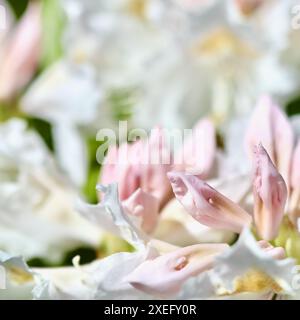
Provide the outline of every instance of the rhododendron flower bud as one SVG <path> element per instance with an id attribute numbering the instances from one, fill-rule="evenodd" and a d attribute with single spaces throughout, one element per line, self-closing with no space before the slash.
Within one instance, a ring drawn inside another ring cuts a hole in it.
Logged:
<path id="1" fill-rule="evenodd" d="M 254 154 L 255 155 L 254 162 L 253 192 L 254 196 L 254 221 L 259 234 L 264 240 L 272 240 L 277 236 L 284 213 L 285 204 L 287 199 L 287 188 L 284 180 L 275 167 L 266 151 L 261 144 L 255 147 Z"/>
<path id="2" fill-rule="evenodd" d="M 259 101 L 253 113 L 247 133 L 246 138 L 246 145 L 249 155 L 253 156 L 253 149 L 257 144 L 261 143 L 268 153 L 271 159 L 289 186 L 289 179 L 291 162 L 294 145 L 294 135 L 290 124 L 286 116 L 280 108 L 273 102 L 271 98 L 267 96 L 263 96 Z"/>
<path id="3" fill-rule="evenodd" d="M 251 217 L 245 210 L 221 194 L 199 178 L 195 176 L 183 173 L 172 172 L 168 174 L 174 193 L 176 197 L 190 214 L 199 222 L 213 228 L 228 230 L 239 233 L 243 230 L 243 228 L 251 224 Z"/>
<path id="4" fill-rule="evenodd" d="M 31 3 L 20 22 L 9 38 L 4 43 L 5 48 L 1 57 L 0 70 L 0 99 L 8 99 L 26 84 L 32 77 L 37 67 L 40 52 L 41 32 L 41 9 L 39 4 L 35 3 Z"/>
<path id="5" fill-rule="evenodd" d="M 299 140 L 295 148 L 292 161 L 290 188 L 291 186 L 289 202 L 288 213 L 290 220 L 295 224 L 293 225 L 297 225 L 297 221 L 300 216 L 300 169 L 299 171 L 300 165 L 300 140 Z"/>
<path id="6" fill-rule="evenodd" d="M 152 129 L 152 133 L 148 141 L 139 140 L 131 144 L 124 143 L 118 148 L 113 146 L 109 149 L 103 165 L 101 176 L 101 184 L 109 184 L 114 182 L 118 182 L 119 194 L 121 200 L 126 200 L 140 187 L 142 191 L 150 194 L 158 199 L 160 208 L 168 201 L 171 195 L 171 187 L 167 177 L 167 171 L 171 168 L 172 156 L 170 151 L 164 140 L 162 128 Z"/>

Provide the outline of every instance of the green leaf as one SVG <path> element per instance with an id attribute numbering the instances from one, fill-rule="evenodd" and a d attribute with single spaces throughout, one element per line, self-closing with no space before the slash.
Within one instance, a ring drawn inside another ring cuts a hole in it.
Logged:
<path id="1" fill-rule="evenodd" d="M 113 114 L 113 118 L 116 120 L 128 120 L 131 118 L 132 114 L 132 110 L 134 103 L 134 90 L 132 89 L 113 89 L 108 95 L 108 101 L 110 105 Z"/>
<path id="2" fill-rule="evenodd" d="M 90 138 L 87 143 L 88 151 L 88 176 L 87 181 L 82 191 L 86 198 L 89 203 L 94 203 L 94 204 L 98 202 L 98 199 L 96 189 L 96 185 L 98 182 L 99 176 L 100 166 L 96 159 L 96 155 L 97 149 L 99 146 L 99 142 L 97 142 L 94 138 Z"/>
<path id="3" fill-rule="evenodd" d="M 15 14 L 16 18 L 18 19 L 22 16 L 26 9 L 29 1 L 27 0 L 7 0 L 11 8 Z"/>
<path id="4" fill-rule="evenodd" d="M 46 121 L 36 118 L 28 118 L 26 119 L 29 127 L 30 128 L 36 131 L 41 137 L 50 150 L 53 151 L 54 149 L 52 133 L 51 124 Z"/>
<path id="5" fill-rule="evenodd" d="M 300 96 L 294 99 L 290 102 L 288 104 L 286 108 L 286 111 L 289 116 L 294 116 L 292 115 L 300 114 Z"/>
<path id="6" fill-rule="evenodd" d="M 121 252 L 134 252 L 134 248 L 126 241 L 125 240 L 110 233 L 106 233 L 103 237 L 102 242 L 98 251 L 99 258 L 103 258 L 110 255 Z"/>
<path id="7" fill-rule="evenodd" d="M 97 258 L 97 252 L 94 248 L 83 246 L 85 247 L 79 247 L 73 250 L 66 252 L 62 260 L 58 262 L 52 262 L 45 258 L 36 257 L 28 260 L 27 263 L 29 267 L 54 267 L 71 266 L 73 265 L 72 261 L 75 256 L 79 255 L 80 257 L 80 264 L 87 264 L 93 261 Z"/>
<path id="8" fill-rule="evenodd" d="M 63 53 L 62 42 L 62 36 L 64 29 L 65 22 L 65 17 L 59 2 L 58 0 L 43 0 L 42 6 L 43 36 L 41 66 L 43 68 L 45 68 L 57 60 L 61 57 Z"/>
<path id="9" fill-rule="evenodd" d="M 64 266 L 72 266 L 73 264 L 73 262 L 72 261 L 75 256 L 80 256 L 80 264 L 87 264 L 93 261 L 97 258 L 97 253 L 95 249 L 88 247 L 81 247 L 67 253 L 65 256 L 63 263 Z"/>

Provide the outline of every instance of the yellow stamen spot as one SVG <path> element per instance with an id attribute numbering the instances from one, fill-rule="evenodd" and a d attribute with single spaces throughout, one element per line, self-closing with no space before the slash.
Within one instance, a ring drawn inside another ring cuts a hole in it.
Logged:
<path id="1" fill-rule="evenodd" d="M 19 268 L 15 267 L 11 267 L 7 269 L 8 275 L 11 281 L 18 284 L 25 284 L 26 282 L 30 282 L 33 280 L 33 276 L 29 273 Z"/>
<path id="2" fill-rule="evenodd" d="M 130 0 L 128 4 L 127 8 L 130 14 L 131 14 L 136 17 L 141 19 L 145 19 L 146 5 L 146 0 Z"/>
<path id="3" fill-rule="evenodd" d="M 258 270 L 252 270 L 247 272 L 244 276 L 237 278 L 235 282 L 234 287 L 235 288 L 234 293 L 255 292 L 261 292 L 269 290 L 271 290 L 276 293 L 281 292 L 282 288 L 276 283 L 276 281 L 269 276 L 263 272 Z"/>
<path id="4" fill-rule="evenodd" d="M 218 57 L 235 55 L 240 56 L 244 56 L 252 58 L 256 55 L 254 50 L 247 44 L 242 42 L 237 36 L 228 30 L 222 28 L 212 32 L 200 42 L 198 42 L 193 46 L 192 51 L 198 55 L 203 56 L 216 56 Z"/>

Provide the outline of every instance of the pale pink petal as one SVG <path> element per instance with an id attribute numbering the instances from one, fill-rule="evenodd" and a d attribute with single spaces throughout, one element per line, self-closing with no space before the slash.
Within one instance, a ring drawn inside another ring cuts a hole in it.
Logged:
<path id="1" fill-rule="evenodd" d="M 254 221 L 259 234 L 264 240 L 271 240 L 276 237 L 284 214 L 284 210 L 287 197 L 287 188 L 284 180 L 275 167 L 263 146 L 260 143 L 254 150 L 254 175 L 253 182 L 254 204 Z"/>
<path id="2" fill-rule="evenodd" d="M 20 22 L 10 37 L 8 37 L 4 44 L 6 47 L 1 58 L 0 69 L 0 99 L 5 99 L 9 98 L 29 81 L 37 68 L 40 51 L 41 33 L 41 6 L 36 2 L 31 2 L 28 8 Z"/>
<path id="3" fill-rule="evenodd" d="M 292 164 L 291 175 L 291 185 L 292 189 L 296 189 L 300 190 L 300 140 L 298 140 L 298 142 L 294 151 Z"/>
<path id="4" fill-rule="evenodd" d="M 130 160 L 130 151 L 132 146 L 125 143 L 118 148 L 114 146 L 110 147 L 101 170 L 101 174 L 100 183 L 105 185 L 110 184 L 116 182 L 118 183 L 119 195 L 120 199 L 123 200 L 127 199 L 131 194 L 139 188 L 140 184 L 140 179 L 138 169 L 135 165 L 131 165 Z"/>
<path id="5" fill-rule="evenodd" d="M 126 213 L 132 215 L 142 218 L 142 228 L 145 232 L 149 233 L 154 230 L 156 226 L 158 218 L 159 208 L 159 202 L 157 198 L 151 195 L 144 192 L 140 189 L 137 189 L 128 199 L 122 202 L 122 205 Z"/>
<path id="6" fill-rule="evenodd" d="M 279 107 L 273 104 L 272 112 L 273 120 L 275 124 L 274 127 L 274 140 L 275 152 L 276 166 L 283 177 L 289 186 L 290 174 L 294 144 L 294 134 L 290 123 L 286 116 Z"/>
<path id="7" fill-rule="evenodd" d="M 263 96 L 259 101 L 253 113 L 246 136 L 246 146 L 251 157 L 253 154 L 253 148 L 260 143 L 262 144 L 268 153 L 271 159 L 282 175 L 289 186 L 289 180 L 294 142 L 294 136 L 292 128 L 286 116 L 280 108 L 273 102 L 271 98 L 267 96 Z"/>
<path id="8" fill-rule="evenodd" d="M 192 277 L 194 277 L 205 271 L 209 270 L 213 265 L 214 257 L 228 248 L 228 245 L 224 244 L 200 244 L 179 249 L 163 255 L 151 260 L 146 261 L 137 267 L 126 279 L 126 280 L 137 289 L 153 295 L 164 297 L 177 294 L 180 290 L 185 281 Z"/>
<path id="9" fill-rule="evenodd" d="M 259 100 L 252 114 L 246 134 L 245 141 L 247 151 L 250 157 L 254 156 L 253 155 L 253 149 L 257 144 L 262 143 L 272 159 L 275 157 L 273 129 L 271 112 L 272 108 L 272 103 L 271 99 L 267 96 L 262 96 Z"/>
<path id="10" fill-rule="evenodd" d="M 260 248 L 272 257 L 277 260 L 281 260 L 285 258 L 286 257 L 285 252 L 285 250 L 281 247 L 275 247 L 273 246 L 268 242 L 264 240 L 257 241 Z"/>
<path id="11" fill-rule="evenodd" d="M 110 148 L 107 155 L 103 166 L 100 180 L 101 184 L 108 184 L 114 182 L 118 182 L 120 199 L 125 200 L 128 198 L 139 188 L 144 192 L 158 198 L 160 208 L 162 208 L 172 195 L 170 183 L 167 177 L 167 173 L 173 163 L 172 154 L 168 145 L 165 139 L 164 132 L 161 128 L 153 129 L 149 141 L 139 140 L 131 144 L 124 143 L 118 148 L 114 147 Z"/>
<path id="12" fill-rule="evenodd" d="M 198 221 L 203 224 L 213 228 L 228 230 L 239 233 L 246 227 L 250 225 L 252 220 L 250 215 L 245 210 L 218 192 L 202 180 L 195 176 L 183 173 L 171 172 L 168 175 L 175 195 L 176 197 L 190 214 Z"/>
<path id="13" fill-rule="evenodd" d="M 117 178 L 116 173 L 116 168 L 118 161 L 118 148 L 115 146 L 110 146 L 107 152 L 101 171 L 101 184 L 105 185 L 114 182 L 116 182 Z"/>
<path id="14" fill-rule="evenodd" d="M 192 173 L 204 179 L 208 177 L 210 173 L 214 163 L 216 155 L 216 136 L 215 127 L 212 121 L 208 118 L 204 118 L 199 121 L 193 129 L 192 135 L 185 140 L 183 147 L 177 154 L 175 159 L 176 169 Z"/>
<path id="15" fill-rule="evenodd" d="M 123 200 L 127 199 L 132 193 L 140 187 L 140 174 L 139 169 L 137 165 L 132 164 L 132 161 L 136 161 L 133 159 L 131 159 L 133 155 L 133 151 L 135 151 L 135 146 L 124 143 L 120 146 L 119 151 L 119 164 L 117 170 L 118 177 L 119 191 L 120 199 Z"/>
<path id="16" fill-rule="evenodd" d="M 170 169 L 173 162 L 172 155 L 164 133 L 163 129 L 157 127 L 151 131 L 151 135 L 149 139 L 149 144 L 145 144 L 141 158 L 140 174 L 141 178 L 141 186 L 142 190 L 153 195 L 158 198 L 160 203 L 160 207 L 163 207 L 166 203 L 171 197 L 171 187 L 167 175 L 167 173 Z"/>

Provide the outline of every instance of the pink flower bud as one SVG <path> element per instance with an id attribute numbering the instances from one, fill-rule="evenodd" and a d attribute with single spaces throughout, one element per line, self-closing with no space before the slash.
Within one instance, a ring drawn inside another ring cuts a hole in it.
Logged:
<path id="1" fill-rule="evenodd" d="M 12 34 L 4 43 L 5 47 L 1 58 L 0 69 L 0 99 L 8 99 L 24 86 L 31 79 L 37 67 L 40 52 L 41 30 L 41 11 L 40 5 L 35 2 L 30 4 L 22 19 Z"/>
<path id="2" fill-rule="evenodd" d="M 246 227 L 250 225 L 252 220 L 250 215 L 245 210 L 218 192 L 206 183 L 198 178 L 198 177 L 183 173 L 172 172 L 168 174 L 174 193 L 176 197 L 190 214 L 199 222 L 212 228 L 228 230 L 239 233 Z"/>
<path id="3" fill-rule="evenodd" d="M 254 172 L 253 183 L 254 205 L 254 221 L 260 236 L 265 240 L 272 240 L 277 236 L 284 213 L 285 204 L 287 199 L 287 188 L 284 180 L 275 167 L 266 151 L 260 143 L 254 150 Z"/>
<path id="4" fill-rule="evenodd" d="M 172 164 L 172 156 L 170 151 L 163 138 L 162 129 L 156 128 L 153 132 L 148 141 L 140 140 L 131 144 L 124 143 L 118 148 L 112 146 L 109 150 L 102 168 L 101 178 L 100 180 L 101 184 L 109 184 L 114 182 L 118 183 L 120 199 L 125 200 L 128 198 L 139 188 L 144 192 L 150 194 L 158 199 L 160 208 L 164 206 L 171 196 L 171 187 L 167 177 L 167 173 Z"/>
<path id="5" fill-rule="evenodd" d="M 296 225 L 297 225 L 297 220 L 299 219 L 300 215 L 300 140 L 299 140 L 295 149 L 294 152 L 291 171 L 291 188 L 290 192 L 289 203 L 288 214 L 291 221 Z"/>
<path id="6" fill-rule="evenodd" d="M 294 144 L 294 135 L 290 124 L 286 116 L 278 106 L 273 102 L 271 98 L 267 96 L 263 96 L 259 101 L 254 111 L 246 137 L 246 146 L 251 157 L 253 154 L 253 148 L 260 143 L 262 144 L 268 153 L 271 159 L 282 175 L 289 186 L 289 179 L 292 156 Z"/>

